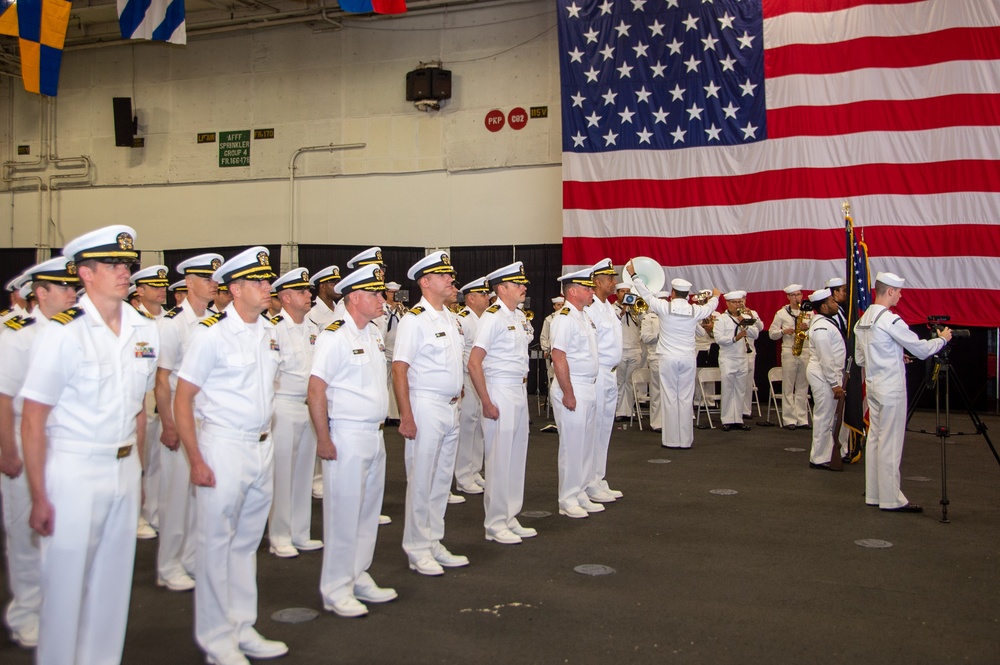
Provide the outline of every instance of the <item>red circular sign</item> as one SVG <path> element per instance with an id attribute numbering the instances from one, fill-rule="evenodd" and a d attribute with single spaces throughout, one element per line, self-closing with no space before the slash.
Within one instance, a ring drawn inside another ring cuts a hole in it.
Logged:
<path id="1" fill-rule="evenodd" d="M 505 121 L 505 117 L 502 111 L 498 110 L 492 110 L 485 116 L 485 125 L 488 130 L 492 132 L 498 132 L 504 127 Z"/>
<path id="2" fill-rule="evenodd" d="M 508 122 L 512 130 L 519 130 L 524 128 L 528 120 L 528 114 L 526 110 L 520 107 L 513 108 L 508 115 Z"/>

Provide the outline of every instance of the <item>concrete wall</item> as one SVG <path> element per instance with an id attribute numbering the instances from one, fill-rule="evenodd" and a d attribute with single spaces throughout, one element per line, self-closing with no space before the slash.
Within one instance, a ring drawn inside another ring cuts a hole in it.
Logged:
<path id="1" fill-rule="evenodd" d="M 89 155 L 94 169 L 85 187 L 62 182 L 52 196 L 6 185 L 0 200 L 0 246 L 30 246 L 39 243 L 39 205 L 42 214 L 42 244 L 60 245 L 80 232 L 106 223 L 123 222 L 136 226 L 143 249 L 289 241 L 289 160 L 303 146 L 362 143 L 367 147 L 340 153 L 303 153 L 296 162 L 295 211 L 297 242 L 437 246 L 560 242 L 561 228 L 559 86 L 554 4 L 543 0 L 491 8 L 373 22 L 348 22 L 344 30 L 302 25 L 192 39 L 186 47 L 150 43 L 66 52 L 58 96 L 53 102 L 55 150 L 61 157 Z M 19 79 L 0 78 L 0 98 L 6 121 L 0 121 L 0 153 L 5 160 L 30 161 L 46 148 L 38 119 L 46 117 L 46 103 L 22 91 Z M 453 97 L 437 112 L 421 113 L 404 96 L 405 72 L 436 59 L 453 72 Z M 197 133 L 274 127 L 275 139 L 251 141 L 249 167 L 219 168 L 219 143 L 197 144 Z M 145 148 L 115 148 L 111 97 L 117 96 L 133 98 Z M 530 120 L 522 131 L 487 132 L 483 118 L 493 108 L 506 112 L 515 107 L 548 106 L 549 118 Z M 16 156 L 16 145 L 31 145 L 31 156 Z M 49 164 L 45 176 L 58 172 Z"/>

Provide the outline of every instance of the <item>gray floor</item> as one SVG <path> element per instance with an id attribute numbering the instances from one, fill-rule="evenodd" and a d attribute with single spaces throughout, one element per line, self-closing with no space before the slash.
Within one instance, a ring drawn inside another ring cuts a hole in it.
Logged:
<path id="1" fill-rule="evenodd" d="M 750 432 L 698 431 L 691 451 L 661 450 L 658 435 L 632 427 L 613 433 L 609 478 L 626 498 L 583 521 L 553 516 L 521 520 L 539 530 L 539 537 L 517 546 L 502 546 L 483 540 L 481 500 L 449 507 L 447 546 L 473 560 L 469 568 L 449 570 L 443 578 L 425 578 L 409 571 L 400 546 L 405 487 L 400 436 L 387 429 L 389 462 L 385 509 L 395 523 L 382 529 L 372 573 L 380 584 L 398 589 L 397 602 L 372 608 L 367 619 L 344 619 L 325 614 L 304 624 L 279 623 L 270 617 L 275 611 L 292 607 L 322 608 L 317 590 L 321 553 L 307 553 L 294 560 L 279 560 L 262 551 L 259 558 L 260 632 L 288 643 L 292 651 L 281 663 L 871 663 L 1000 663 L 1000 469 L 981 436 L 954 437 L 948 451 L 950 524 L 940 524 L 940 447 L 932 435 L 909 433 L 902 468 L 904 492 L 927 509 L 923 515 L 889 514 L 864 506 L 862 464 L 838 474 L 808 469 L 809 432 L 756 427 Z M 140 541 L 125 663 L 203 663 L 192 637 L 192 595 L 157 590 L 154 585 L 155 541 Z M 555 512 L 557 435 L 538 433 L 545 420 L 536 417 L 532 427 L 525 509 Z M 0 663 L 30 663 L 30 655 L 12 645 L 0 636 Z M 594 578 L 573 571 L 580 564 L 604 564 L 616 573 Z M 865 549 L 854 543 L 861 538 L 891 541 L 890 549 Z M 973 429 L 963 412 L 953 419 L 954 430 Z M 933 414 L 918 414 L 913 425 L 933 426 Z M 997 417 L 985 417 L 999 442 Z M 711 494 L 714 489 L 737 490 L 733 496 Z M 314 534 L 321 533 L 317 502 Z"/>

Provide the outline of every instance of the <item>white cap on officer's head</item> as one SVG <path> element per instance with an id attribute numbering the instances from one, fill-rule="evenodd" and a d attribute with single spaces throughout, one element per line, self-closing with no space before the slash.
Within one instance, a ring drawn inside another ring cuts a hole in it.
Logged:
<path id="1" fill-rule="evenodd" d="M 95 260 L 106 263 L 135 263 L 138 259 L 138 253 L 134 248 L 136 233 L 134 229 L 125 225 L 112 225 L 89 232 L 70 241 L 64 246 L 63 255 L 69 258 L 76 263 L 88 260 Z"/>
<path id="2" fill-rule="evenodd" d="M 193 274 L 211 278 L 215 271 L 220 268 L 224 260 L 221 254 L 214 253 L 205 253 L 190 258 L 183 261 L 176 266 L 176 271 L 183 275 Z"/>
<path id="3" fill-rule="evenodd" d="M 824 301 L 829 298 L 832 294 L 831 290 L 827 288 L 823 288 L 813 292 L 808 298 L 810 302 L 815 303 L 820 303 Z"/>
<path id="4" fill-rule="evenodd" d="M 59 256 L 37 264 L 26 270 L 22 275 L 14 279 L 23 279 L 26 286 L 30 287 L 32 282 L 39 281 L 67 285 L 78 285 L 80 280 L 75 271 L 75 266 L 71 271 L 70 260 L 64 256 Z"/>
<path id="5" fill-rule="evenodd" d="M 607 275 L 618 276 L 611 258 L 605 258 L 600 261 L 593 266 L 592 265 L 591 271 L 593 275 Z"/>
<path id="6" fill-rule="evenodd" d="M 619 290 L 627 290 L 632 289 L 630 285 L 623 282 L 618 282 L 615 287 L 616 291 Z"/>
<path id="7" fill-rule="evenodd" d="M 167 278 L 168 270 L 165 265 L 155 265 L 139 270 L 131 276 L 130 280 L 133 285 L 144 285 L 156 288 L 164 288 L 168 286 L 169 282 Z"/>
<path id="8" fill-rule="evenodd" d="M 735 290 L 724 294 L 724 298 L 728 301 L 733 300 L 740 300 L 745 298 L 747 293 L 745 290 Z"/>
<path id="9" fill-rule="evenodd" d="M 261 246 L 256 246 L 243 251 L 226 261 L 214 272 L 212 279 L 220 284 L 229 284 L 240 279 L 258 281 L 273 280 L 276 276 L 270 266 L 268 248 Z"/>
<path id="10" fill-rule="evenodd" d="M 365 265 L 379 264 L 384 266 L 382 254 L 380 247 L 371 247 L 361 252 L 352 258 L 347 263 L 347 267 L 352 270 Z"/>
<path id="11" fill-rule="evenodd" d="M 22 285 L 18 291 L 19 295 L 26 300 L 33 294 L 32 282 L 27 282 Z"/>
<path id="12" fill-rule="evenodd" d="M 308 290 L 310 286 L 310 278 L 308 270 L 303 268 L 295 268 L 282 275 L 272 282 L 272 294 L 291 289 Z"/>
<path id="13" fill-rule="evenodd" d="M 844 278 L 840 277 L 835 277 L 827 280 L 824 286 L 831 289 L 841 287 L 846 285 Z"/>
<path id="14" fill-rule="evenodd" d="M 411 266 L 407 273 L 407 277 L 411 280 L 418 280 L 426 275 L 433 274 L 444 274 L 455 276 L 456 272 L 447 253 L 443 251 L 434 251 L 424 257 Z"/>
<path id="15" fill-rule="evenodd" d="M 24 277 L 25 273 L 22 273 L 9 280 L 5 286 L 5 290 L 10 293 L 12 293 L 19 290 L 18 281 L 19 280 Z"/>
<path id="16" fill-rule="evenodd" d="M 337 281 L 341 279 L 339 267 L 335 265 L 331 265 L 313 274 L 310 280 L 311 285 L 315 287 L 322 283 L 333 281 Z"/>
<path id="17" fill-rule="evenodd" d="M 341 279 L 334 288 L 336 293 L 346 295 L 351 292 L 361 290 L 375 292 L 385 292 L 384 271 L 380 264 L 372 263 L 361 267 Z"/>
<path id="18" fill-rule="evenodd" d="M 553 304 L 560 304 L 565 302 L 565 298 L 562 296 L 557 296 L 551 299 L 551 300 Z"/>
<path id="19" fill-rule="evenodd" d="M 395 292 L 400 290 L 402 286 L 398 283 L 393 281 L 385 284 L 386 290 Z"/>
<path id="20" fill-rule="evenodd" d="M 878 272 L 874 281 L 880 282 L 888 286 L 896 288 L 902 288 L 904 284 L 905 280 L 894 273 L 888 272 Z"/>
<path id="21" fill-rule="evenodd" d="M 489 291 L 489 285 L 485 277 L 480 277 L 464 285 L 459 290 L 464 294 L 475 292 L 487 294 Z"/>
<path id="22" fill-rule="evenodd" d="M 559 277 L 558 280 L 563 286 L 564 290 L 568 284 L 576 284 L 588 288 L 594 288 L 594 283 L 592 277 L 593 273 L 591 268 L 584 269 L 565 274 Z"/>
<path id="23" fill-rule="evenodd" d="M 517 261 L 488 274 L 486 278 L 491 288 L 495 288 L 498 284 L 508 282 L 525 285 L 530 284 L 529 280 L 526 278 L 522 261 Z"/>
<path id="24" fill-rule="evenodd" d="M 671 281 L 671 288 L 679 292 L 689 292 L 693 284 L 688 281 L 681 278 L 676 278 Z"/>
<path id="25" fill-rule="evenodd" d="M 186 293 L 188 290 L 187 284 L 185 280 L 180 280 L 168 286 L 168 292 L 177 292 Z"/>
<path id="26" fill-rule="evenodd" d="M 129 287 L 126 299 L 131 299 L 132 297 L 137 295 L 137 289 L 136 285 L 133 284 L 129 286 Z"/>
<path id="27" fill-rule="evenodd" d="M 790 284 L 783 289 L 784 292 L 789 295 L 796 292 L 800 292 L 803 288 L 801 284 Z"/>

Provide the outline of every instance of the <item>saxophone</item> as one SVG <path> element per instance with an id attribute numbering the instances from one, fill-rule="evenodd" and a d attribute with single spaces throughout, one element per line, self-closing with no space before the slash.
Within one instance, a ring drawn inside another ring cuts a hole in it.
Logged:
<path id="1" fill-rule="evenodd" d="M 800 307 L 800 311 L 795 320 L 795 328 L 793 345 L 792 350 L 793 355 L 798 357 L 802 353 L 804 344 L 808 336 L 807 332 L 802 329 L 810 313 Z"/>

